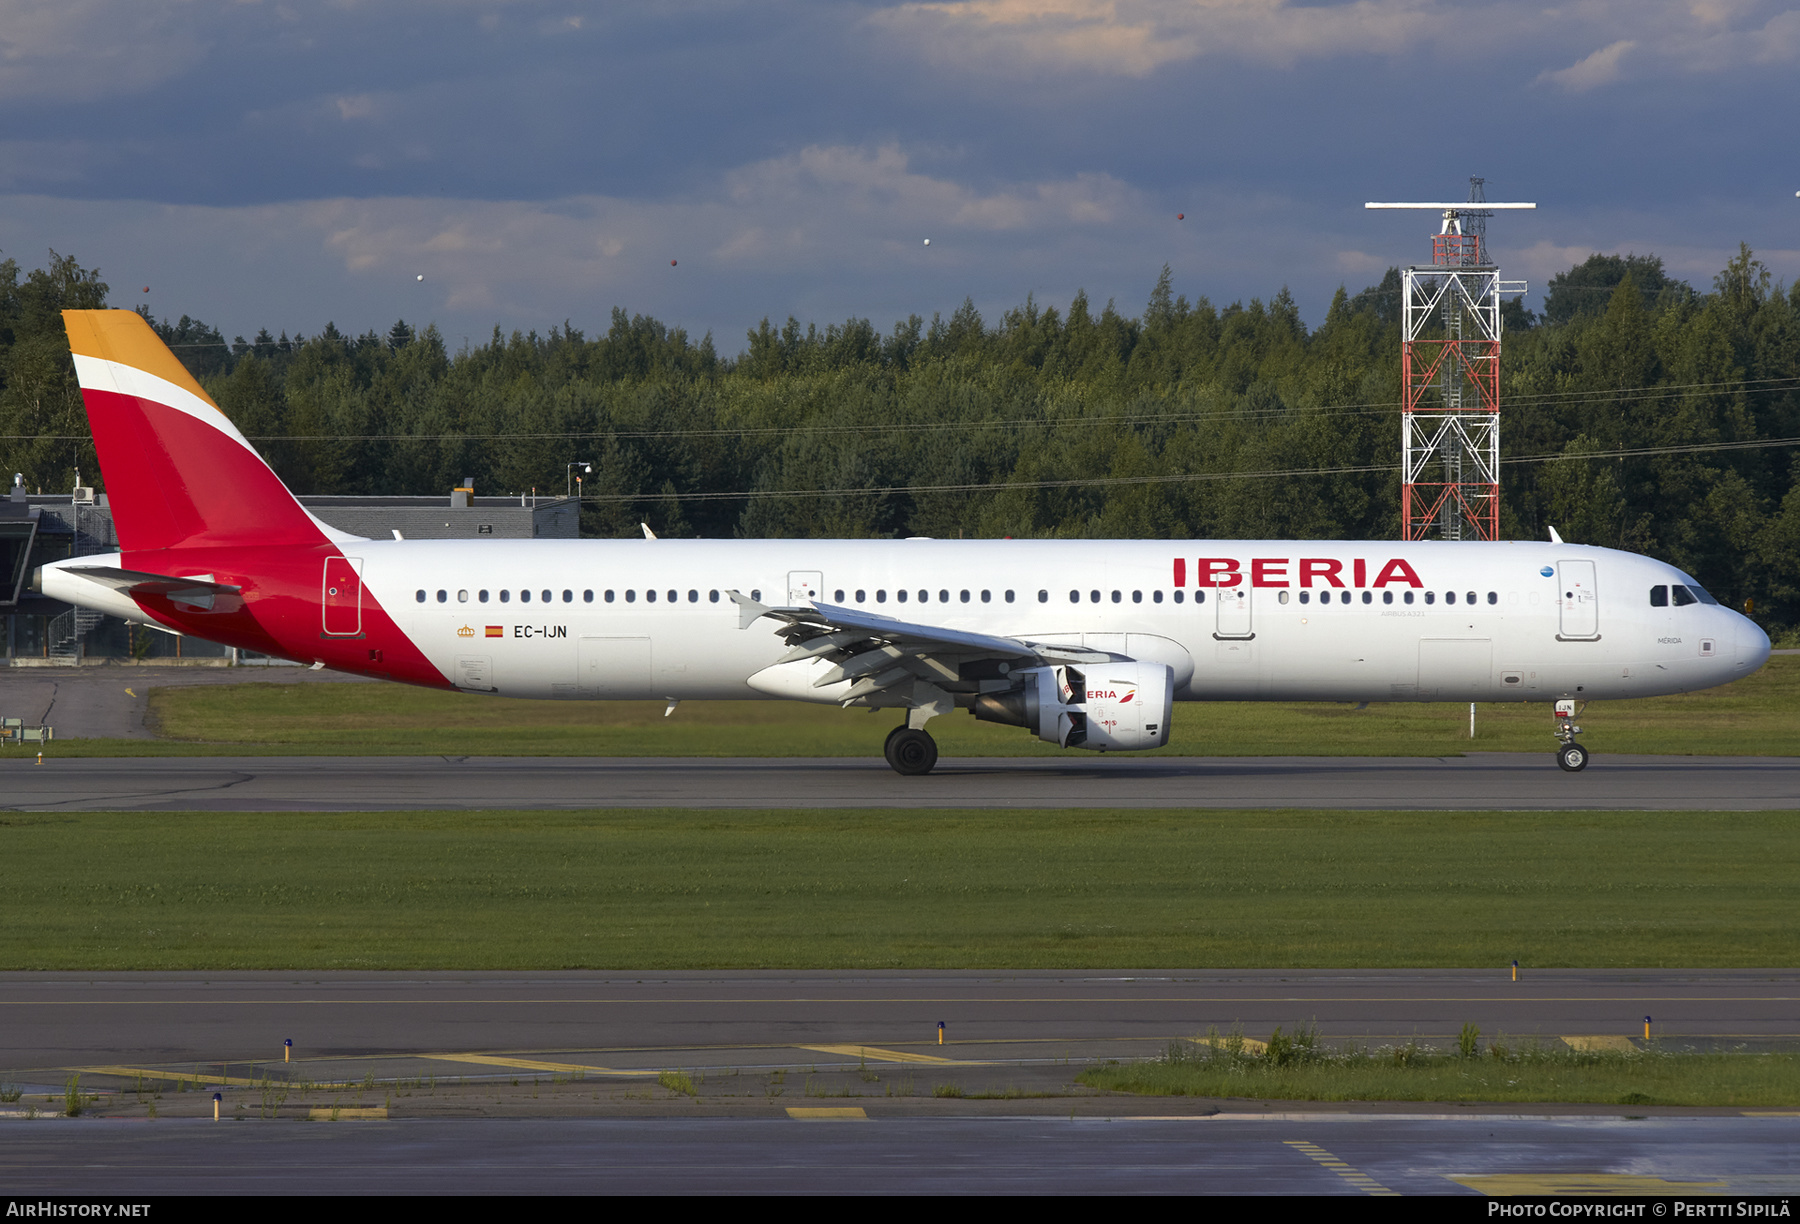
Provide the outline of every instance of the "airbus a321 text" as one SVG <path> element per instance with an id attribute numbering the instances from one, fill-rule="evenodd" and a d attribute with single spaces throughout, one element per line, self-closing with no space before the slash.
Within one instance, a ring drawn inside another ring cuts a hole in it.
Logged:
<path id="1" fill-rule="evenodd" d="M 1639 555 L 1557 542 L 1066 541 L 558 540 L 495 542 L 368 540 L 333 529 L 306 511 L 140 317 L 127 311 L 67 311 L 64 317 L 119 536 L 120 552 L 46 564 L 32 578 L 41 594 L 117 617 L 273 656 L 424 686 L 534 699 L 784 699 L 904 711 L 885 744 L 888 762 L 902 774 L 928 774 L 938 756 L 926 722 L 961 708 L 1069 749 L 1150 750 L 1168 743 L 1175 702 L 1222 700 L 1555 702 L 1559 765 L 1577 771 L 1588 762 L 1572 719 L 1581 701 L 1698 691 L 1751 673 L 1769 656 L 1768 637 L 1676 568 Z"/>

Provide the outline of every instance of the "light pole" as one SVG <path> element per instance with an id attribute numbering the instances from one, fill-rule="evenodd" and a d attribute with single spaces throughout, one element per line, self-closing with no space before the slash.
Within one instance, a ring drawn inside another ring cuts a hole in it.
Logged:
<path id="1" fill-rule="evenodd" d="M 576 461 L 566 465 L 566 497 L 572 496 L 571 482 L 575 487 L 580 485 L 582 477 L 574 474 L 576 469 L 580 469 L 583 475 L 592 473 L 592 462 Z"/>

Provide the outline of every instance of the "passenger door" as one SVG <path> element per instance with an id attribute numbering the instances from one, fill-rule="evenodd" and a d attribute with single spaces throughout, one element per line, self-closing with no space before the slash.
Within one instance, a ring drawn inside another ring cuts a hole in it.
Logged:
<path id="1" fill-rule="evenodd" d="M 1254 637 L 1251 614 L 1251 594 L 1248 588 L 1242 586 L 1234 588 L 1217 588 L 1211 592 L 1216 604 L 1216 638 L 1249 640 Z"/>
<path id="2" fill-rule="evenodd" d="M 361 635 L 360 614 L 361 583 L 360 579 L 361 559 L 338 556 L 325 560 L 322 584 L 323 635 L 334 637 L 354 637 Z"/>
<path id="3" fill-rule="evenodd" d="M 1597 587 L 1594 561 L 1559 561 L 1558 570 L 1560 617 L 1559 636 L 1565 639 L 1599 639 Z"/>

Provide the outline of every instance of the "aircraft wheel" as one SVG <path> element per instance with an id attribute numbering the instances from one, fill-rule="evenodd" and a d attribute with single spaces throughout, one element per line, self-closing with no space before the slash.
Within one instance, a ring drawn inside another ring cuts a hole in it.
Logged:
<path id="1" fill-rule="evenodd" d="M 1588 765 L 1589 755 L 1586 749 L 1577 743 L 1572 742 L 1562 746 L 1557 753 L 1557 762 L 1560 768 L 1567 772 L 1580 772 Z"/>
<path id="2" fill-rule="evenodd" d="M 884 743 L 884 754 L 892 765 L 892 748 L 895 738 L 908 728 L 906 723 L 902 722 L 889 732 Z"/>
<path id="3" fill-rule="evenodd" d="M 886 760 L 895 771 L 905 776 L 920 776 L 930 773 L 937 763 L 938 749 L 934 739 L 923 730 L 900 727 L 888 739 L 885 750 Z"/>

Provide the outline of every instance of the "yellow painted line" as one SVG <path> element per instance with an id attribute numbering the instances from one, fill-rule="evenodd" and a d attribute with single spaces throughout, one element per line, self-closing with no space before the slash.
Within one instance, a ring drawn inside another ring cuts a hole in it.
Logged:
<path id="1" fill-rule="evenodd" d="M 1391 1190 L 1370 1177 L 1342 1161 L 1326 1150 L 1307 1141 L 1291 1141 L 1284 1141 L 1290 1147 L 1338 1175 L 1348 1183 L 1374 1197 L 1399 1196 L 1398 1192 Z"/>
<path id="2" fill-rule="evenodd" d="M 942 1057 L 890 1050 L 881 1048 L 844 1044 L 819 1044 L 815 1045 L 800 1045 L 795 1048 L 856 1058 L 864 1058 L 876 1061 L 902 1063 L 952 1065 L 969 1065 L 956 1060 Z"/>
<path id="3" fill-rule="evenodd" d="M 386 1119 L 388 1115 L 387 1107 L 312 1107 L 309 1112 L 309 1119 L 315 1121 Z"/>
<path id="4" fill-rule="evenodd" d="M 865 1109 L 858 1107 L 788 1107 L 786 1111 L 790 1118 L 802 1120 L 843 1119 L 867 1119 Z"/>
<path id="5" fill-rule="evenodd" d="M 1268 1043 L 1252 1038 L 1240 1037 L 1236 1039 L 1241 1043 L 1242 1052 L 1251 1054 L 1260 1055 L 1266 1052 Z M 1215 1046 L 1222 1051 L 1226 1048 L 1227 1038 L 1218 1038 L 1216 1043 L 1211 1039 L 1199 1037 L 1185 1039 L 1192 1043 L 1201 1046 Z"/>
<path id="6" fill-rule="evenodd" d="M 1614 1035 L 1581 1035 L 1563 1036 L 1561 1040 L 1575 1050 L 1593 1052 L 1635 1052 L 1638 1048 L 1628 1036 Z"/>
<path id="7" fill-rule="evenodd" d="M 435 1054 L 410 1056 L 432 1060 L 566 1074 L 576 1073 L 609 1076 L 654 1076 L 660 1073 L 656 1069 L 634 1070 L 620 1070 L 588 1065 L 516 1058 L 496 1055 L 439 1053 Z"/>
<path id="8" fill-rule="evenodd" d="M 1688 1195 L 1700 1191 L 1717 1189 L 1726 1185 L 1721 1181 L 1669 1181 L 1658 1177 L 1615 1174 L 1544 1173 L 1540 1174 L 1503 1174 L 1480 1176 L 1451 1176 L 1451 1180 L 1490 1197 L 1531 1195 L 1536 1196 L 1568 1195 L 1633 1197 L 1642 1196 L 1665 1197 Z"/>
<path id="9" fill-rule="evenodd" d="M 261 1087 L 264 1081 L 257 1079 L 200 1073 L 149 1069 L 110 1065 L 104 1066 L 75 1067 L 68 1070 L 83 1074 L 95 1074 L 133 1078 L 142 1077 L 171 1083 L 181 1081 L 237 1087 Z"/>
<path id="10" fill-rule="evenodd" d="M 1741 1116 L 1752 1117 L 1800 1117 L 1800 1111 L 1742 1111 Z"/>

